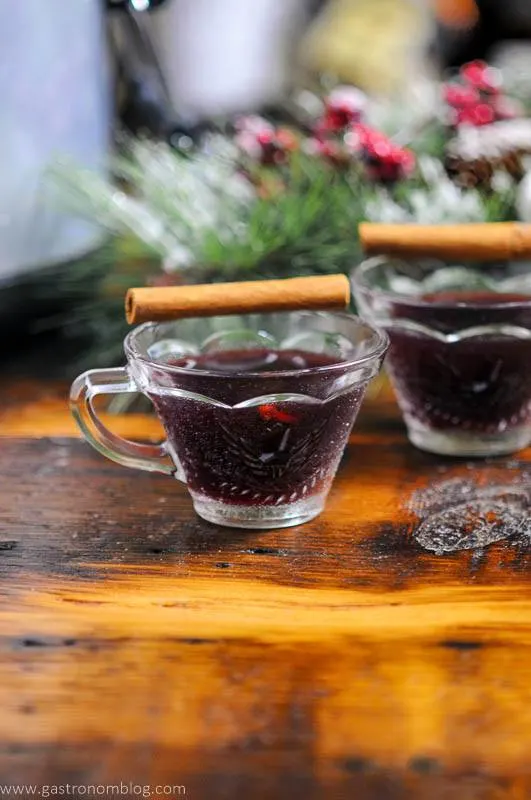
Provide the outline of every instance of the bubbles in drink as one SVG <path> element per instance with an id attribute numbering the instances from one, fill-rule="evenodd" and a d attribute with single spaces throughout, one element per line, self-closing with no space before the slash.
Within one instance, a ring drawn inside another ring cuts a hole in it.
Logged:
<path id="1" fill-rule="evenodd" d="M 281 346 L 283 350 L 298 350 L 312 353 L 325 354 L 334 358 L 340 361 L 352 359 L 356 356 L 356 349 L 351 340 L 339 333 L 335 333 L 318 331 L 303 331 L 295 334 L 283 340 Z"/>
<path id="2" fill-rule="evenodd" d="M 234 330 L 225 330 L 214 333 L 203 342 L 201 349 L 201 353 L 216 353 L 227 350 L 238 351 L 269 348 L 268 349 L 277 348 L 278 344 L 276 340 L 272 335 L 265 331 L 255 331 L 245 328 Z"/>
<path id="3" fill-rule="evenodd" d="M 422 281 L 422 294 L 436 294 L 442 292 L 496 292 L 496 283 L 483 274 L 475 270 L 459 266 L 452 266 L 436 270 Z"/>
<path id="4" fill-rule="evenodd" d="M 279 358 L 279 352 L 263 349 L 259 349 L 218 351 L 212 351 L 202 356 L 200 363 L 196 368 L 201 369 L 228 374 L 232 373 L 273 371 L 278 366 Z"/>
<path id="5" fill-rule="evenodd" d="M 166 363 L 176 359 L 181 359 L 184 357 L 197 355 L 199 351 L 192 343 L 183 340 L 175 339 L 163 339 L 152 344 L 148 349 L 148 356 L 155 361 Z"/>
<path id="6" fill-rule="evenodd" d="M 389 290 L 397 294 L 407 296 L 420 296 L 423 292 L 422 284 L 421 283 L 403 275 L 391 275 L 389 278 Z"/>

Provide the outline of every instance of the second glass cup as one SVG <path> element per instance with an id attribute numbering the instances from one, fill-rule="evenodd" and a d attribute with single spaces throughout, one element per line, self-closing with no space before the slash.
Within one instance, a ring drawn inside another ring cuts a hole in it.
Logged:
<path id="1" fill-rule="evenodd" d="M 412 443 L 424 450 L 444 455 L 483 456 L 515 452 L 531 443 L 531 275 L 525 265 L 499 264 L 453 267 L 436 262 L 406 262 L 377 256 L 361 264 L 353 273 L 353 287 L 360 315 L 389 333 L 391 344 L 386 364 Z"/>
<path id="2" fill-rule="evenodd" d="M 171 474 L 186 483 L 198 514 L 206 520 L 223 525 L 251 528 L 285 527 L 303 523 L 319 515 L 323 507 L 369 381 L 378 373 L 388 345 L 387 336 L 349 314 L 297 312 L 292 313 L 187 319 L 163 324 L 147 323 L 134 330 L 125 341 L 127 368 L 88 371 L 74 382 L 71 392 L 71 408 L 88 442 L 106 456 L 126 466 Z M 98 395 L 140 391 L 151 399 L 168 436 L 162 446 L 143 445 L 122 440 L 106 429 L 95 413 L 92 400 Z"/>

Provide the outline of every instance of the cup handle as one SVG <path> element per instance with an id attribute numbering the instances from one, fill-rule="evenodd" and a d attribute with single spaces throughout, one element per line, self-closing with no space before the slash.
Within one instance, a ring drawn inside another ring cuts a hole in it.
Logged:
<path id="1" fill-rule="evenodd" d="M 91 370 L 79 376 L 72 385 L 70 393 L 70 405 L 72 413 L 77 423 L 88 443 L 107 458 L 127 467 L 174 476 L 184 481 L 181 467 L 175 464 L 168 451 L 166 441 L 159 445 L 138 443 L 127 440 L 111 432 L 98 417 L 93 406 L 95 396 L 139 392 L 138 388 L 128 372 L 126 367 L 109 369 Z"/>

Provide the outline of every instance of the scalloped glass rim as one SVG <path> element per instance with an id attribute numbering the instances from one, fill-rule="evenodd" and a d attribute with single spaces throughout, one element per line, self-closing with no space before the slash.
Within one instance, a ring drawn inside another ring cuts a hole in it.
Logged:
<path id="1" fill-rule="evenodd" d="M 405 304 L 418 307 L 426 307 L 433 306 L 434 302 L 415 295 L 404 294 L 387 289 L 383 289 L 367 280 L 367 275 L 372 270 L 387 264 L 404 265 L 404 277 L 408 277 L 406 270 L 421 264 L 425 266 L 426 270 L 432 269 L 449 268 L 447 263 L 432 259 L 417 260 L 412 262 L 390 256 L 375 256 L 365 260 L 352 270 L 350 277 L 355 292 L 367 292 L 393 302 L 399 301 Z M 531 308 L 531 293 L 528 300 L 516 300 L 495 302 L 482 304 L 484 310 L 511 307 L 520 308 Z M 446 306 L 459 307 L 473 307 L 474 303 L 463 301 L 446 302 Z"/>
<path id="2" fill-rule="evenodd" d="M 494 324 L 463 328 L 449 333 L 445 333 L 413 321 L 405 319 L 401 320 L 388 321 L 384 323 L 388 330 L 399 330 L 423 335 L 445 344 L 454 344 L 471 339 L 493 336 L 517 339 L 523 341 L 531 341 L 531 330 L 523 327 L 504 324 Z"/>
<path id="3" fill-rule="evenodd" d="M 295 403 L 308 406 L 324 406 L 332 401 L 370 381 L 374 374 L 364 376 L 358 381 L 348 384 L 322 399 L 307 395 L 296 393 L 271 394 L 256 396 L 232 405 L 201 394 L 173 387 L 166 387 L 143 385 L 138 375 L 133 374 L 133 378 L 138 385 L 142 392 L 184 400 L 189 400 L 229 411 L 247 410 L 270 404 L 284 404 Z"/>
<path id="4" fill-rule="evenodd" d="M 303 312 L 292 312 L 306 317 L 335 318 L 343 319 L 354 325 L 359 329 L 366 329 L 374 341 L 374 346 L 369 352 L 360 357 L 343 360 L 331 365 L 291 370 L 270 371 L 266 373 L 248 371 L 230 374 L 230 380 L 239 380 L 251 378 L 268 379 L 303 376 L 322 374 L 332 374 L 339 371 L 352 370 L 363 366 L 383 357 L 389 346 L 389 338 L 385 331 L 375 328 L 366 321 L 355 315 L 344 312 Z M 191 374 L 226 380 L 228 376 L 224 373 L 209 370 L 191 369 L 184 367 L 173 366 L 153 359 L 143 353 L 139 348 L 136 341 L 141 335 L 150 330 L 155 330 L 171 323 L 163 323 L 147 322 L 137 327 L 128 334 L 124 342 L 124 349 L 127 357 L 135 361 L 140 361 L 148 365 L 172 374 Z"/>

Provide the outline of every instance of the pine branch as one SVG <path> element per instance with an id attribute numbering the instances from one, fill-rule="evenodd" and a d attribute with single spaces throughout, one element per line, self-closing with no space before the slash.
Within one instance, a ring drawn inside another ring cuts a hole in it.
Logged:
<path id="1" fill-rule="evenodd" d="M 446 176 L 441 161 L 446 133 L 436 123 L 425 128 L 413 146 L 418 155 L 418 171 L 409 179 L 384 188 L 367 177 L 362 164 L 355 161 L 340 167 L 323 158 L 299 152 L 281 166 L 263 168 L 247 163 L 247 177 L 242 174 L 231 143 L 218 142 L 207 155 L 183 156 L 163 145 L 130 141 L 112 167 L 118 180 L 127 184 L 128 194 L 99 178 L 64 167 L 56 172 L 69 202 L 88 216 L 104 217 L 111 236 L 104 248 L 61 272 L 53 288 L 54 296 L 63 296 L 68 311 L 45 322 L 51 327 L 62 327 L 65 335 L 92 343 L 79 348 L 84 354 L 81 366 L 107 364 L 122 360 L 122 340 L 127 330 L 123 313 L 123 297 L 128 287 L 157 281 L 174 282 L 226 281 L 340 272 L 349 273 L 362 257 L 358 237 L 358 224 L 366 218 L 448 222 L 453 221 L 494 221 L 514 218 L 514 189 L 486 194 L 456 188 Z"/>

